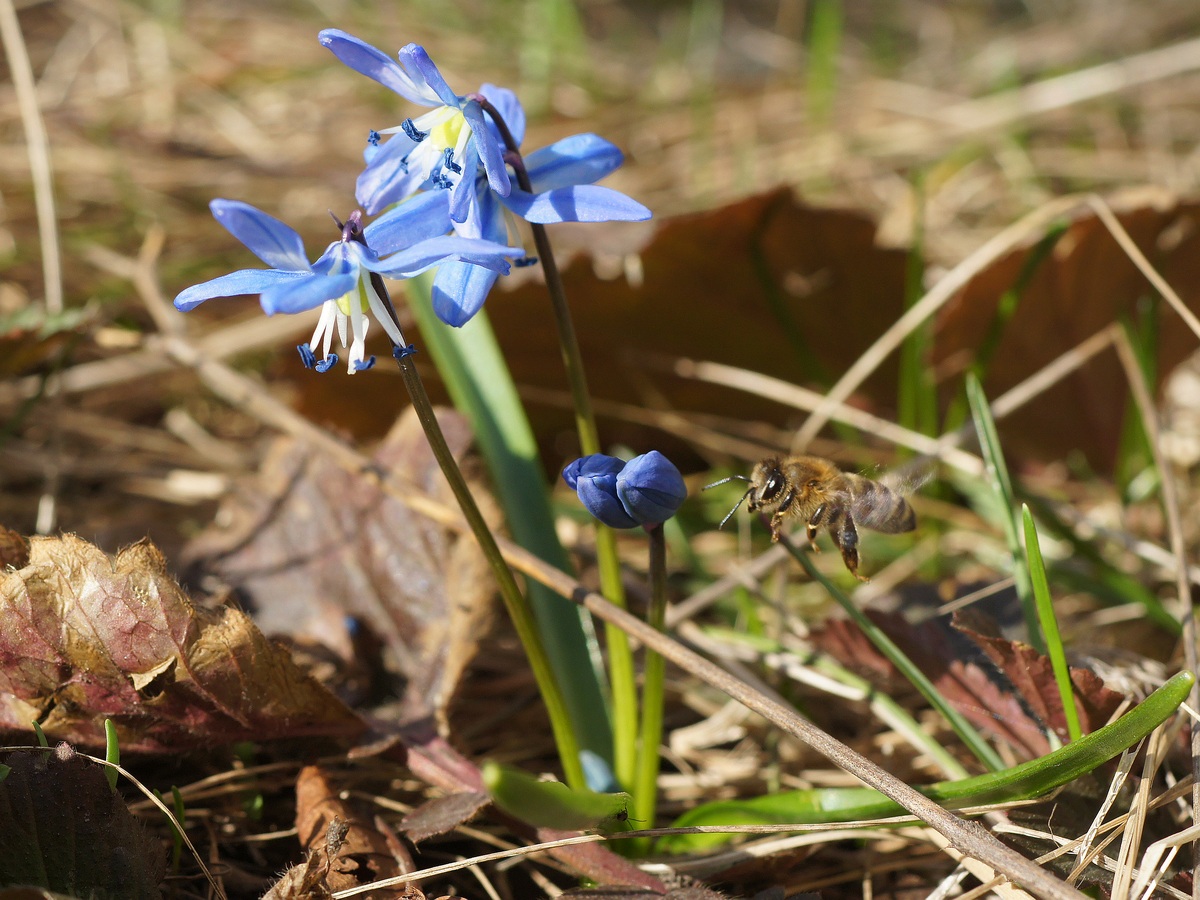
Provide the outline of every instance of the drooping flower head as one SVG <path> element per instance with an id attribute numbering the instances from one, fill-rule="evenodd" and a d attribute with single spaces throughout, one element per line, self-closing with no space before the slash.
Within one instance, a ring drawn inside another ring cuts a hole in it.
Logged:
<path id="1" fill-rule="evenodd" d="M 373 79 L 413 103 L 429 108 L 430 112 L 403 121 L 400 125 L 373 132 L 367 155 L 368 166 L 359 178 L 357 194 L 369 215 L 422 189 L 438 188 L 451 190 L 450 217 L 457 222 L 464 221 L 473 198 L 476 170 L 482 166 L 493 190 L 503 197 L 509 193 L 510 183 L 499 136 L 487 125 L 477 96 L 459 95 L 452 90 L 422 47 L 410 43 L 398 52 L 399 63 L 363 41 L 337 29 L 326 29 L 319 33 L 319 41 L 349 67 Z M 391 135 L 390 139 L 379 145 L 379 135 Z"/>
<path id="2" fill-rule="evenodd" d="M 349 372 L 370 368 L 375 358 L 365 358 L 365 340 L 369 323 L 368 312 L 380 323 L 395 345 L 404 346 L 403 336 L 370 279 L 371 272 L 397 279 L 409 278 L 443 262 L 456 262 L 508 272 L 508 257 L 523 255 L 523 250 L 486 241 L 447 236 L 438 223 L 444 219 L 449 196 L 440 191 L 414 198 L 413 202 L 427 213 L 405 219 L 406 227 L 390 226 L 384 259 L 370 245 L 373 236 L 371 225 L 363 231 L 361 214 L 356 210 L 342 227 L 341 239 L 330 244 L 319 258 L 310 265 L 300 235 L 283 222 L 244 202 L 216 199 L 209 204 L 216 219 L 270 268 L 240 270 L 183 290 L 175 299 L 175 307 L 185 312 L 212 298 L 258 294 L 265 313 L 295 313 L 322 306 L 321 316 L 310 343 L 299 347 L 304 364 L 324 373 L 339 359 L 329 353 L 335 330 L 343 347 L 349 347 Z M 317 361 L 313 347 L 322 347 L 322 358 Z"/>
<path id="3" fill-rule="evenodd" d="M 686 486 L 677 468 L 658 451 L 650 451 L 626 462 L 618 458 L 601 454 L 595 454 L 575 460 L 563 470 L 563 477 L 590 513 L 603 523 L 615 528 L 654 527 L 672 517 L 682 504 L 687 494 Z"/>

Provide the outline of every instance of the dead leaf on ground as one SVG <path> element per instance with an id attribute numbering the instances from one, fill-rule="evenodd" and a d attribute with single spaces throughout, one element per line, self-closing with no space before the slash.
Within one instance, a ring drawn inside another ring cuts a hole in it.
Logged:
<path id="1" fill-rule="evenodd" d="M 305 887 L 315 895 L 316 874 L 313 869 L 313 859 L 320 859 L 319 882 L 321 888 L 331 893 L 356 888 L 368 883 L 404 874 L 415 868 L 403 847 L 393 845 L 385 834 L 373 824 L 369 809 L 341 797 L 337 788 L 330 783 L 328 774 L 318 766 L 306 766 L 298 774 L 296 788 L 296 824 L 299 840 L 309 853 L 308 861 L 300 867 L 300 888 L 291 894 L 283 893 L 284 888 L 279 885 L 278 897 L 300 897 Z M 402 889 L 378 891 L 380 899 L 403 897 Z M 402 866 L 396 851 L 403 853 L 407 864 Z"/>
<path id="2" fill-rule="evenodd" d="M 327 735 L 355 736 L 363 727 L 355 715 L 297 667 L 285 649 L 267 640 L 244 613 L 232 607 L 198 608 L 168 573 L 164 559 L 151 542 L 142 541 L 111 557 L 75 535 L 31 539 L 28 564 L 0 574 L 0 726 L 27 731 L 35 719 L 50 736 L 93 746 L 105 744 L 103 720 L 116 723 L 122 750 L 171 751 L 240 740 Z"/>
<path id="3" fill-rule="evenodd" d="M 155 900 L 162 896 L 159 885 L 165 870 L 165 853 L 159 841 L 130 813 L 119 793 L 109 786 L 102 767 L 76 753 L 64 743 L 51 752 L 17 751 L 3 760 L 12 769 L 0 785 L 0 883 L 8 885 L 34 885 L 74 897 L 120 897 L 124 900 Z"/>
<path id="4" fill-rule="evenodd" d="M 434 713 L 443 721 L 445 707 L 491 621 L 494 581 L 473 537 L 456 535 L 382 492 L 375 477 L 350 472 L 291 439 L 274 441 L 258 473 L 225 501 L 213 528 L 191 544 L 187 553 L 201 570 L 214 573 L 245 597 L 263 631 L 327 645 L 346 661 L 354 658 L 351 617 L 362 622 L 385 643 L 394 666 L 407 680 L 404 719 Z M 398 421 L 372 459 L 380 471 L 395 473 L 454 509 L 455 503 L 411 409 Z M 468 425 L 455 413 L 443 410 L 438 416 L 453 451 L 461 457 L 471 442 Z M 472 486 L 486 513 L 492 508 L 481 485 Z"/>
<path id="5" fill-rule="evenodd" d="M 1136 322 L 1138 304 L 1156 293 L 1096 215 L 1089 211 L 1075 216 L 1047 258 L 1035 270 L 987 365 L 983 386 L 990 397 L 998 396 L 1093 334 L 1125 316 Z M 1113 351 L 1105 351 L 1025 407 L 998 423 L 1007 450 L 1041 459 L 1060 459 L 1072 450 L 1081 450 L 1099 471 L 1111 472 L 1130 395 L 1127 381 Z M 1200 202 L 1184 202 L 1162 190 L 1134 192 L 1111 200 L 1118 218 L 1138 246 L 1194 312 L 1200 313 Z M 933 362 L 945 377 L 963 370 L 992 328 L 1003 293 L 1013 287 L 1035 248 L 1026 246 L 1001 257 L 971 280 L 937 319 Z M 1159 383 L 1197 347 L 1197 338 L 1163 300 L 1157 311 L 1156 372 Z M 949 382 L 957 391 L 958 377 Z"/>
<path id="6" fill-rule="evenodd" d="M 411 841 L 418 843 L 431 837 L 447 833 L 470 821 L 492 801 L 486 792 L 464 791 L 426 801 L 406 815 L 400 823 L 400 828 Z"/>
<path id="7" fill-rule="evenodd" d="M 985 617 L 966 610 L 955 613 L 952 625 L 979 646 L 1007 678 L 1035 716 L 1065 740 L 1069 737 L 1061 699 L 1049 657 L 1023 642 L 1006 639 L 998 634 L 993 624 Z M 1106 724 L 1126 699 L 1124 695 L 1108 688 L 1100 677 L 1086 669 L 1069 667 L 1075 702 L 1082 733 L 1087 734 Z"/>
<path id="8" fill-rule="evenodd" d="M 1065 721 L 1048 658 L 1023 644 L 1000 637 L 988 637 L 956 625 L 973 643 L 967 643 L 937 619 L 915 626 L 899 615 L 869 610 L 868 615 L 932 682 L 944 698 L 980 730 L 1008 743 L 1026 759 L 1040 757 L 1051 750 L 1044 729 L 1049 725 L 1065 736 Z M 840 619 L 830 621 L 814 633 L 815 645 L 855 671 L 868 671 L 875 680 L 886 677 L 894 686 L 902 677 L 852 622 Z M 1081 726 L 1085 734 L 1105 724 L 1125 697 L 1106 688 L 1100 678 L 1085 670 L 1072 669 Z M 987 653 L 995 667 L 972 650 L 976 644 Z M 986 630 L 982 618 L 975 620 L 981 631 Z"/>

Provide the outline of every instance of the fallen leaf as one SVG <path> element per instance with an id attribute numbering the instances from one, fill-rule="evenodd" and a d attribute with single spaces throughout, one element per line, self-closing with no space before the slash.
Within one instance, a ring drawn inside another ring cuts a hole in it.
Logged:
<path id="1" fill-rule="evenodd" d="M 914 626 L 900 615 L 868 610 L 868 615 L 932 682 L 937 690 L 979 730 L 1011 745 L 1022 758 L 1033 759 L 1051 751 L 1045 732 L 1048 723 L 1065 736 L 1065 722 L 1048 658 L 1017 642 L 960 629 L 971 641 L 967 642 L 938 619 Z M 902 677 L 852 622 L 838 619 L 829 621 L 814 633 L 814 643 L 846 666 L 876 681 L 886 677 L 892 690 Z M 1085 670 L 1072 669 L 1081 724 L 1085 734 L 1106 723 L 1125 697 L 1106 688 L 1098 677 Z M 980 657 L 976 645 L 985 651 L 992 661 Z M 985 631 L 982 618 L 972 620 Z M 994 647 L 984 647 L 985 641 L 994 641 Z"/>
<path id="2" fill-rule="evenodd" d="M 1126 316 L 1136 320 L 1138 304 L 1155 293 L 1097 216 L 1089 211 L 1075 216 L 1051 252 L 1034 271 L 987 364 L 983 382 L 988 396 L 998 396 L 1098 331 Z M 1130 395 L 1122 368 L 1111 349 L 1101 354 L 997 425 L 1007 451 L 1046 460 L 1060 459 L 1073 450 L 1082 451 L 1097 470 L 1111 472 Z M 1200 202 L 1183 202 L 1161 189 L 1126 194 L 1111 201 L 1118 218 L 1138 246 L 1194 312 L 1200 312 Z M 1001 257 L 969 281 L 937 318 L 932 362 L 956 391 L 961 380 L 954 376 L 970 362 L 993 325 L 1003 294 L 1014 286 L 1035 248 L 1030 244 Z M 1196 337 L 1161 300 L 1157 311 L 1156 372 L 1159 383 L 1196 348 Z"/>
<path id="3" fill-rule="evenodd" d="M 152 543 L 143 540 L 112 557 L 72 534 L 57 538 L 33 537 L 26 566 L 0 573 L 0 726 L 24 730 L 36 719 L 47 735 L 83 744 L 104 745 L 104 718 L 114 720 L 123 750 L 170 751 L 239 740 L 324 735 L 353 736 L 362 730 L 357 717 L 297 667 L 285 650 L 267 640 L 244 613 L 229 606 L 198 607 L 167 572 L 165 561 Z"/>
<path id="4" fill-rule="evenodd" d="M 0 884 L 37 886 L 74 897 L 119 897 L 123 900 L 149 900 L 162 896 L 159 885 L 165 870 L 165 854 L 159 842 L 128 810 L 119 794 L 110 787 L 101 766 L 77 754 L 64 743 L 51 752 L 22 751 L 11 754 L 3 761 L 12 768 L 0 786 Z"/>
<path id="5" fill-rule="evenodd" d="M 372 825 L 370 811 L 339 795 L 339 790 L 330 783 L 328 774 L 318 766 L 305 766 L 298 775 L 296 789 L 296 825 L 300 841 L 312 856 L 322 851 L 328 861 L 322 884 L 330 891 L 335 892 L 356 888 L 364 884 L 400 875 L 413 870 L 410 858 L 407 867 L 402 866 L 393 853 L 386 836 Z M 328 835 L 335 821 L 341 823 L 340 840 L 335 848 L 330 845 Z M 400 889 L 379 891 L 379 898 L 395 898 L 401 896 Z"/>
<path id="6" fill-rule="evenodd" d="M 1045 725 L 1054 729 L 1060 738 L 1067 739 L 1068 733 L 1062 702 L 1049 657 L 1023 642 L 1010 640 L 998 634 L 991 620 L 965 609 L 955 614 L 952 625 L 979 646 L 1007 678 L 1035 716 Z M 1109 689 L 1101 678 L 1087 669 L 1069 667 L 1075 702 L 1082 733 L 1087 734 L 1106 724 L 1126 699 L 1123 694 Z"/>
<path id="7" fill-rule="evenodd" d="M 447 833 L 475 818 L 492 801 L 486 792 L 463 791 L 430 800 L 422 804 L 405 816 L 400 823 L 400 828 L 411 841 L 418 843 L 431 837 Z"/>
<path id="8" fill-rule="evenodd" d="M 831 382 L 902 313 L 907 252 L 877 245 L 875 221 L 862 211 L 808 207 L 786 189 L 756 195 L 718 209 L 665 219 L 634 230 L 625 222 L 613 234 L 621 245 L 600 246 L 594 224 L 554 229 L 556 247 L 587 246 L 590 252 L 562 263 L 566 291 L 607 443 L 643 446 L 649 440 L 670 456 L 695 454 L 688 441 L 623 415 L 607 416 L 604 401 L 749 419 L 777 422 L 791 414 L 772 400 L 674 375 L 668 368 L 675 357 L 711 360 L 801 383 Z M 536 436 L 556 466 L 563 452 L 556 439 L 575 428 L 565 391 L 558 335 L 544 284 L 532 277 L 502 279 L 487 305 L 487 313 L 514 379 L 530 399 L 526 404 Z M 311 418 L 351 429 L 356 434 L 378 434 L 379 410 L 391 401 L 380 392 L 393 390 L 382 378 L 348 395 L 327 379 L 313 379 L 291 364 L 277 374 L 294 380 L 301 410 Z M 894 403 L 896 364 L 889 360 L 863 392 Z M 624 263 L 639 273 L 627 278 Z"/>
<path id="9" fill-rule="evenodd" d="M 376 478 L 351 472 L 291 439 L 276 440 L 257 474 L 231 494 L 216 518 L 221 523 L 191 544 L 186 554 L 202 572 L 214 574 L 240 594 L 265 632 L 327 644 L 347 662 L 357 655 L 350 641 L 356 619 L 385 643 L 391 666 L 407 679 L 404 718 L 416 718 L 433 711 L 443 725 L 445 707 L 491 620 L 495 583 L 472 535 L 458 536 L 380 491 Z M 407 411 L 372 458 L 379 470 L 396 473 L 452 508 L 455 504 L 414 413 Z M 454 412 L 441 411 L 438 416 L 452 449 L 461 456 L 472 440 L 466 422 Z M 492 508 L 481 485 L 473 488 L 486 512 Z"/>

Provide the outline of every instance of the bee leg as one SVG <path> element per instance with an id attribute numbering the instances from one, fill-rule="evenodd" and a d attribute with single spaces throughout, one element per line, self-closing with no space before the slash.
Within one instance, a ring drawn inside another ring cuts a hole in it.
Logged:
<path id="1" fill-rule="evenodd" d="M 841 552 L 845 564 L 849 571 L 859 580 L 865 582 L 869 581 L 868 577 L 858 574 L 859 555 L 857 550 L 859 538 L 857 529 L 851 515 L 847 512 L 839 528 L 830 530 Z"/>
<path id="2" fill-rule="evenodd" d="M 813 552 L 820 552 L 819 548 L 816 542 L 819 527 L 826 513 L 826 504 L 821 504 L 812 515 L 807 523 L 807 537 Z"/>
<path id="3" fill-rule="evenodd" d="M 785 498 L 771 518 L 770 525 L 772 536 L 772 542 L 778 542 L 786 513 L 795 497 L 794 491 L 789 491 Z"/>

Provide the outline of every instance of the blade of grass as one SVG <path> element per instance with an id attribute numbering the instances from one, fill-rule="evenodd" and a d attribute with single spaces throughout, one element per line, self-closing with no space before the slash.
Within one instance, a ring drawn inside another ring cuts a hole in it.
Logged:
<path id="1" fill-rule="evenodd" d="M 531 428 L 484 310 L 462 329 L 449 328 L 435 317 L 429 299 L 429 280 L 423 278 L 408 281 L 409 306 L 456 407 L 468 417 L 515 541 L 557 569 L 570 570 L 570 563 L 555 533 L 548 493 Z M 554 673 L 560 684 L 581 747 L 612 763 L 612 737 L 589 622 L 580 611 L 537 583 L 529 583 L 529 595 Z"/>
<path id="2" fill-rule="evenodd" d="M 953 708 L 921 670 L 838 587 L 816 568 L 808 554 L 795 546 L 785 535 L 781 535 L 780 541 L 813 579 L 822 585 L 829 594 L 864 633 L 872 643 L 947 721 L 958 736 L 977 758 L 991 771 L 998 771 L 1004 768 L 1004 763 L 996 752 L 961 714 Z"/>
<path id="3" fill-rule="evenodd" d="M 1025 565 L 1015 517 L 1015 497 L 989 404 L 978 377 L 971 373 L 966 378 L 967 395 L 991 485 L 1002 508 L 1001 521 L 1012 558 L 1014 583 L 1022 608 L 1030 642 L 1039 652 L 1045 652 L 1045 644 L 1038 625 L 1038 617 L 1033 600 L 1028 569 Z"/>
<path id="4" fill-rule="evenodd" d="M 1073 687 L 1050 592 L 1036 527 L 1028 506 L 1022 503 L 1022 513 L 1027 563 L 1039 618 L 1046 645 L 1046 651 L 1050 659 L 1063 708 L 1070 740 L 1077 741 L 1082 734 L 1074 698 Z"/>

